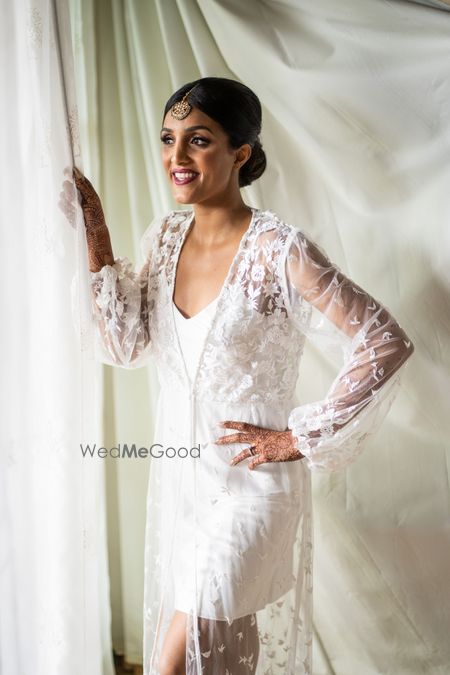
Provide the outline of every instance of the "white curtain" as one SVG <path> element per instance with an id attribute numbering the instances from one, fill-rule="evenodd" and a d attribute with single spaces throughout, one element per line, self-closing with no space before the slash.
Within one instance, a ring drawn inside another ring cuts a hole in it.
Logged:
<path id="1" fill-rule="evenodd" d="M 2 154 L 0 197 L 2 263 L 0 303 L 2 322 L 0 360 L 1 386 L 0 563 L 0 672 L 5 675 L 113 675 L 105 525 L 104 470 L 101 460 L 83 458 L 80 445 L 98 442 L 100 426 L 100 368 L 92 359 L 84 233 L 80 210 L 68 220 L 57 206 L 66 168 L 81 162 L 74 90 L 73 64 L 68 4 L 49 0 L 24 0 L 16 3 L 2 2 L 0 28 L 1 70 L 0 146 Z M 80 284 L 72 282 L 78 269 Z"/>
<path id="2" fill-rule="evenodd" d="M 179 85 L 203 75 L 236 77 L 254 89 L 263 103 L 263 143 L 268 156 L 268 169 L 259 181 L 243 191 L 245 202 L 272 210 L 316 239 L 345 273 L 388 306 L 414 342 L 416 350 L 396 403 L 366 453 L 344 473 L 313 476 L 315 527 L 315 616 L 314 675 L 447 673 L 450 592 L 447 581 L 450 540 L 448 535 L 449 339 L 449 184 L 450 16 L 445 3 L 360 0 L 302 2 L 298 0 L 159 0 L 143 3 L 114 0 L 71 0 L 72 20 L 83 145 L 92 151 L 91 177 L 102 198 L 116 254 L 139 258 L 139 239 L 154 214 L 176 207 L 159 160 L 159 131 L 164 102 Z M 120 464 L 111 461 L 108 468 L 109 541 L 114 643 L 130 661 L 141 661 L 145 494 L 148 466 L 136 460 Z M 157 388 L 152 367 L 137 372 L 105 368 L 105 442 L 110 445 L 128 441 L 149 445 L 152 437 L 152 412 Z M 298 388 L 301 401 L 319 400 L 331 382 L 337 366 L 309 347 L 304 356 Z"/>

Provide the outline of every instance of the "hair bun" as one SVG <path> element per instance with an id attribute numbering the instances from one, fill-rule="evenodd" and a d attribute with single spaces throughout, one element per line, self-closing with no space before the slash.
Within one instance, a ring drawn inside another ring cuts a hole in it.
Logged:
<path id="1" fill-rule="evenodd" d="M 239 173 L 239 187 L 244 187 L 250 184 L 261 176 L 266 168 L 266 156 L 259 139 L 256 140 L 253 146 L 251 155 L 244 165 L 241 166 Z"/>

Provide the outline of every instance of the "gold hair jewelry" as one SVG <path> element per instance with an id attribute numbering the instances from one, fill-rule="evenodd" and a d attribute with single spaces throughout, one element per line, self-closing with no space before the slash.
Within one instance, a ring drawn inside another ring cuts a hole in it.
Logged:
<path id="1" fill-rule="evenodd" d="M 194 87 L 188 91 L 179 102 L 176 102 L 172 107 L 170 112 L 171 112 L 172 117 L 179 120 L 183 119 L 188 116 L 192 109 L 192 105 L 188 102 L 187 97 L 192 91 Z"/>

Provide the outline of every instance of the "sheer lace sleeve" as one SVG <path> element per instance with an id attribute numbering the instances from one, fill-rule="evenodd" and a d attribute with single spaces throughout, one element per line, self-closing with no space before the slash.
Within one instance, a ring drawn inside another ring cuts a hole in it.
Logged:
<path id="1" fill-rule="evenodd" d="M 150 265 L 157 241 L 157 235 L 161 225 L 161 217 L 155 217 L 147 228 L 141 240 L 140 245 L 143 262 L 136 270 L 127 257 L 117 257 L 112 265 L 105 265 L 99 272 L 90 272 L 90 282 L 95 330 L 95 350 L 96 358 L 104 363 L 131 369 L 144 365 L 150 354 L 152 345 L 148 327 L 148 301 Z"/>
<path id="2" fill-rule="evenodd" d="M 331 344 L 330 338 L 334 331 L 337 342 L 343 348 L 344 362 L 324 399 L 296 407 L 289 413 L 288 426 L 298 441 L 297 447 L 304 456 L 310 469 L 325 472 L 340 470 L 355 460 L 364 447 L 367 436 L 375 431 L 387 413 L 396 395 L 400 381 L 400 368 L 414 351 L 414 345 L 387 308 L 342 273 L 338 267 L 329 260 L 325 252 L 301 231 L 294 231 L 287 244 L 286 256 L 282 261 L 282 279 L 288 310 L 298 329 L 317 344 Z"/>

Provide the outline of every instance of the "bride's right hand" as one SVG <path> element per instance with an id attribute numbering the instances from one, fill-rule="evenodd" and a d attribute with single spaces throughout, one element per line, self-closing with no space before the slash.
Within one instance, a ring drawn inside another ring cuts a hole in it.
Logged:
<path id="1" fill-rule="evenodd" d="M 86 230 L 86 238 L 88 247 L 89 265 L 90 270 L 94 272 L 98 271 L 106 264 L 110 265 L 114 264 L 114 258 L 108 228 L 105 221 L 104 214 L 100 198 L 90 182 L 77 168 L 73 166 L 73 177 L 77 188 L 81 196 L 81 206 L 83 211 Z M 74 202 L 76 198 L 76 191 L 73 187 L 73 183 L 67 180 L 63 184 L 63 189 L 60 194 L 59 206 L 74 227 L 75 221 L 76 208 Z"/>
<path id="2" fill-rule="evenodd" d="M 75 167 L 73 167 L 73 176 L 78 190 L 81 196 L 81 206 L 83 210 L 85 221 L 86 229 L 96 229 L 106 227 L 106 224 L 103 209 L 100 198 L 90 181 Z"/>
<path id="3" fill-rule="evenodd" d="M 89 230 L 95 230 L 107 227 L 100 198 L 90 181 L 74 166 L 72 172 L 75 183 L 67 179 L 63 183 L 58 205 L 73 227 L 75 227 L 76 214 L 77 188 L 81 198 L 81 206 L 83 211 L 86 229 Z M 67 167 L 65 171 L 66 176 L 70 169 Z"/>

